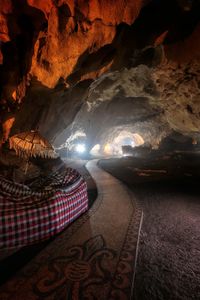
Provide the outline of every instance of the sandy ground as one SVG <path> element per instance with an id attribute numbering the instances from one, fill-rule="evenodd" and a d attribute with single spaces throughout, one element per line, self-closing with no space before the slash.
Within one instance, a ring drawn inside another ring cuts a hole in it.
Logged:
<path id="1" fill-rule="evenodd" d="M 200 266 L 199 262 L 200 252 L 200 236 L 199 232 L 200 224 L 200 201 L 199 178 L 199 161 L 196 156 L 186 157 L 178 156 L 159 159 L 139 159 L 127 158 L 104 160 L 100 162 L 101 167 L 108 171 L 119 179 L 125 182 L 131 188 L 142 205 L 144 214 L 143 222 L 140 239 L 134 291 L 135 295 L 134 300 L 164 300 L 175 299 L 179 300 L 200 299 Z"/>

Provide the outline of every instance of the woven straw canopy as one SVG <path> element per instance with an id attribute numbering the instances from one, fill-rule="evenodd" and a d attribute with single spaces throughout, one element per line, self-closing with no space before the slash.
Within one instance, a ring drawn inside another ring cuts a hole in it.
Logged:
<path id="1" fill-rule="evenodd" d="M 10 149 L 14 149 L 16 153 L 18 156 L 26 158 L 39 156 L 43 158 L 56 158 L 57 156 L 51 144 L 43 137 L 42 137 L 38 131 L 28 131 L 30 132 L 25 132 L 17 134 L 13 136 L 9 139 Z"/>

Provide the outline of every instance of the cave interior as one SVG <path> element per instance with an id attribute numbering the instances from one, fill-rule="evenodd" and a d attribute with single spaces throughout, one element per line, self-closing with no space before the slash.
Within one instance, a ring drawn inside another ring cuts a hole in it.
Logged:
<path id="1" fill-rule="evenodd" d="M 83 172 L 85 163 L 94 159 L 100 160 L 101 167 L 132 188 L 136 195 L 144 204 L 144 227 L 141 234 L 153 235 L 150 229 L 145 232 L 148 210 L 156 211 L 156 207 L 147 207 L 154 196 L 166 203 L 160 206 L 161 212 L 156 212 L 155 218 L 164 218 L 162 209 L 167 206 L 166 194 L 184 198 L 185 216 L 178 201 L 176 202 L 182 214 L 182 223 L 192 221 L 187 227 L 193 240 L 187 246 L 184 261 L 192 260 L 188 253 L 196 257 L 200 250 L 200 242 L 196 229 L 200 224 L 199 216 L 195 215 L 195 210 L 200 211 L 199 195 L 200 163 L 200 0 L 85 0 L 81 1 L 63 0 L 0 0 L 0 176 L 23 184 L 40 175 L 46 176 L 62 162 Z M 145 270 L 144 265 L 148 259 L 143 244 L 138 260 L 135 283 L 135 299 L 199 299 L 200 293 L 196 286 L 200 286 L 199 270 L 192 265 L 190 276 L 177 285 L 177 290 L 173 293 L 173 280 L 180 270 L 169 273 L 170 283 L 165 278 L 161 284 L 155 274 L 164 274 L 162 269 Z M 52 146 L 56 154 L 56 159 L 30 158 L 27 174 L 25 170 L 27 162 L 10 148 L 9 140 L 12 136 L 36 129 Z M 50 243 L 51 240 L 6 253 L 3 248 L 0 263 L 4 274 L 0 284 L 4 284 Z M 93 187 L 90 191 L 91 207 L 98 193 Z M 180 234 L 178 238 L 183 248 L 186 236 Z M 157 256 L 150 246 L 153 257 Z M 169 214 L 173 215 L 173 210 L 169 210 Z M 167 232 L 163 237 L 163 242 L 167 236 Z M 155 201 L 155 206 L 161 205 Z"/>

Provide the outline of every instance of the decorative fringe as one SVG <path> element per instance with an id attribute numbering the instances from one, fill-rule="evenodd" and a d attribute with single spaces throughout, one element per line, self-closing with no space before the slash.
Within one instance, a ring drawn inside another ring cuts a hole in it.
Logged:
<path id="1" fill-rule="evenodd" d="M 14 135 L 9 139 L 9 143 L 10 149 L 14 149 L 17 155 L 25 159 L 38 156 L 44 158 L 50 158 L 52 159 L 57 157 L 57 155 L 54 150 L 53 148 L 48 141 L 44 138 L 36 131 L 32 131 L 30 132 L 26 132 Z"/>

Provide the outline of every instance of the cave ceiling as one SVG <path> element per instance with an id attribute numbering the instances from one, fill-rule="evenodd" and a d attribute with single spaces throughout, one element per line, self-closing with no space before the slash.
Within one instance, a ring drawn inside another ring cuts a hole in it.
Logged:
<path id="1" fill-rule="evenodd" d="M 156 148 L 165 137 L 172 135 L 179 140 L 182 135 L 200 141 L 200 0 L 147 0 L 84 0 L 80 1 L 64 0 L 0 0 L 0 136 L 1 144 L 5 143 L 9 136 L 17 132 L 39 128 L 41 133 L 51 141 L 55 147 L 65 147 L 76 139 L 84 138 L 90 148 L 99 143 L 105 144 L 110 142 L 123 131 L 140 134 L 145 142 Z"/>

